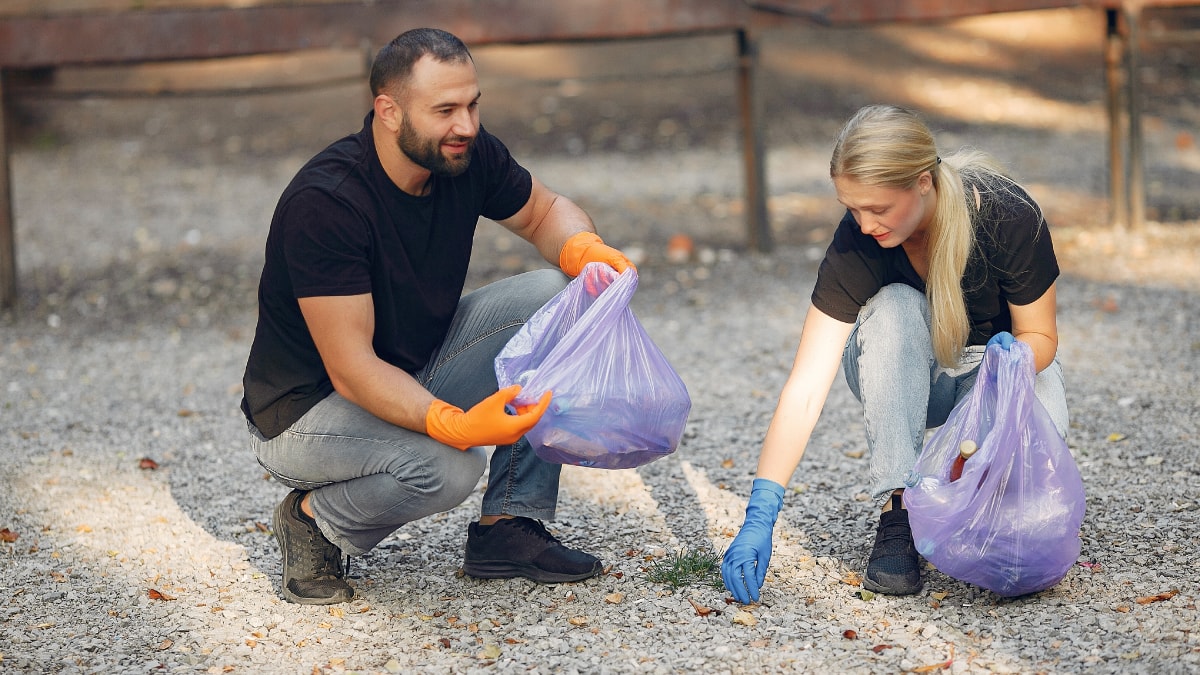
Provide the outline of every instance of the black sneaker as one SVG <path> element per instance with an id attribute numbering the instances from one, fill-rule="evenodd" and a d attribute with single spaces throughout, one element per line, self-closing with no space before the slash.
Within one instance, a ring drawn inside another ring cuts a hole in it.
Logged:
<path id="1" fill-rule="evenodd" d="M 913 540 L 907 511 L 901 508 L 894 508 L 881 515 L 874 544 L 866 570 L 863 586 L 873 592 L 891 595 L 908 595 L 918 593 L 922 587 L 918 555 Z"/>
<path id="2" fill-rule="evenodd" d="M 311 520 L 302 514 L 299 504 L 305 492 L 294 490 L 285 497 L 275 510 L 273 528 L 281 549 L 283 572 L 282 589 L 285 599 L 294 603 L 314 605 L 335 604 L 350 601 L 355 591 L 345 580 L 346 568 L 341 551 L 328 540 Z"/>
<path id="3" fill-rule="evenodd" d="M 498 520 L 493 526 L 481 527 L 477 522 L 469 525 L 465 552 L 464 573 L 479 578 L 511 578 L 519 576 L 541 583 L 558 583 L 579 581 L 600 574 L 603 565 L 595 556 L 566 547 L 550 534 L 540 521 L 523 517 Z"/>

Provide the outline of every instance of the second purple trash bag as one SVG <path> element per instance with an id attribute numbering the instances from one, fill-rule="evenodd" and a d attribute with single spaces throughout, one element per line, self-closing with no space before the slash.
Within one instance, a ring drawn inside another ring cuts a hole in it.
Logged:
<path id="1" fill-rule="evenodd" d="M 1032 349 L 1018 340 L 1007 351 L 998 345 L 988 346 L 971 393 L 954 407 L 945 424 L 935 431 L 921 453 L 914 470 L 916 483 L 903 494 L 917 551 L 944 574 L 1009 597 L 1038 592 L 1057 584 L 1076 562 L 1081 549 L 1080 528 L 1084 516 L 1085 498 L 1081 477 L 1070 451 L 1034 392 L 1035 374 Z M 961 441 L 974 440 L 980 449 L 964 464 L 962 477 L 951 483 L 948 475 Z"/>
<path id="2" fill-rule="evenodd" d="M 514 405 L 535 404 L 546 390 L 554 392 L 550 406 L 536 426 L 525 435 L 540 458 L 552 462 L 598 468 L 619 469 L 639 466 L 674 452 L 680 441 L 692 403 L 684 384 L 628 306 L 637 287 L 637 273 L 633 268 L 618 275 L 608 265 L 593 263 L 529 319 L 494 360 L 498 386 L 522 385 Z"/>

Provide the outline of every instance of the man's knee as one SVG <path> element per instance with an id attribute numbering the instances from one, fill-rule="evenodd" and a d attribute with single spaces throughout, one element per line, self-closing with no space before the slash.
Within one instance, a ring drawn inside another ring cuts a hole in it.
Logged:
<path id="1" fill-rule="evenodd" d="M 486 468 L 486 453 L 483 448 L 473 447 L 463 451 L 454 450 L 452 455 L 444 448 L 438 448 L 437 452 L 448 453 L 442 457 L 448 461 L 431 463 L 421 476 L 397 476 L 397 482 L 403 485 L 406 490 L 420 492 L 426 499 L 437 504 L 436 512 L 450 509 L 466 500 L 475 489 Z"/>

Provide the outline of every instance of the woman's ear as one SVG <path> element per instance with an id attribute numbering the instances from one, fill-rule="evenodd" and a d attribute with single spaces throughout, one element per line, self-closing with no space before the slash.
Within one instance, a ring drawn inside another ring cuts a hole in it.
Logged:
<path id="1" fill-rule="evenodd" d="M 920 193 L 923 196 L 927 194 L 933 186 L 933 177 L 931 171 L 927 170 L 921 173 L 918 178 L 918 185 Z"/>

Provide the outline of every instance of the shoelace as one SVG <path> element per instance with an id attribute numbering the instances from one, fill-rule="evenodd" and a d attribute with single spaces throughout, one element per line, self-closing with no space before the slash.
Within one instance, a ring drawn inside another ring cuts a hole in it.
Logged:
<path id="1" fill-rule="evenodd" d="M 509 520 L 516 526 L 546 541 L 553 543 L 560 543 L 558 539 L 547 530 L 541 521 L 528 518 L 515 518 Z"/>
<path id="2" fill-rule="evenodd" d="M 897 522 L 895 523 L 890 523 L 878 529 L 877 541 L 876 546 L 888 542 L 899 540 L 907 544 L 911 536 L 911 529 L 904 523 Z"/>
<path id="3" fill-rule="evenodd" d="M 343 558 L 342 551 L 330 543 L 315 529 L 310 526 L 306 528 L 310 546 L 305 546 L 301 552 L 303 566 L 309 570 L 312 579 L 325 578 L 332 578 L 343 579 L 349 572 L 349 556 Z"/>

